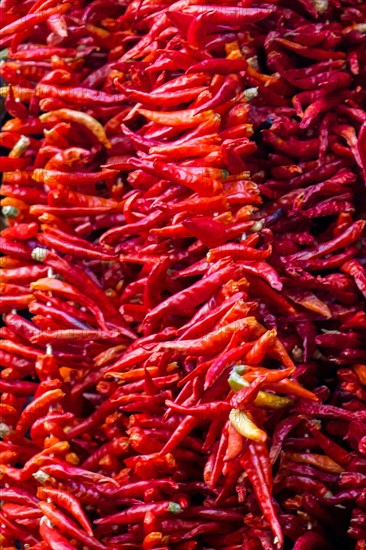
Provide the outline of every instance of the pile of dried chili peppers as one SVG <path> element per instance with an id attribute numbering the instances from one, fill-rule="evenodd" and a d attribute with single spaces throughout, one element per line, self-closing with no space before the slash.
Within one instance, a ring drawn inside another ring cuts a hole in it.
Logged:
<path id="1" fill-rule="evenodd" d="M 366 3 L 353 0 L 224 0 L 74 0 L 2 0 L 0 5 L 1 93 L 7 114 L 0 133 L 1 206 L 6 225 L 0 235 L 0 309 L 3 319 L 0 344 L 0 545 L 3 550 L 142 549 L 187 550 L 366 549 L 366 193 Z"/>

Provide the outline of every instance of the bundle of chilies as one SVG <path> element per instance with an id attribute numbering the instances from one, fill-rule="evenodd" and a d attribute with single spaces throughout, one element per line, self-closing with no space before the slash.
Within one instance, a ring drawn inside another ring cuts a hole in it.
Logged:
<path id="1" fill-rule="evenodd" d="M 0 133 L 1 206 L 6 225 L 0 236 L 0 311 L 3 317 L 0 345 L 0 502 L 0 540 L 2 549 L 106 549 L 245 550 L 366 548 L 366 345 L 365 182 L 366 168 L 365 54 L 366 5 L 345 0 L 243 1 L 161 0 L 1 1 L 2 94 L 8 115 Z"/>

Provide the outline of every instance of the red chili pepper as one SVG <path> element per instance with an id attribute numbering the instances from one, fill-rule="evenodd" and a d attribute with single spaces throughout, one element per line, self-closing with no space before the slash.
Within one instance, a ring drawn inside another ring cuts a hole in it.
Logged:
<path id="1" fill-rule="evenodd" d="M 96 317 L 102 329 L 108 332 L 108 328 L 103 315 L 101 311 L 90 298 L 87 297 L 77 290 L 70 284 L 48 277 L 49 278 L 39 279 L 38 281 L 31 283 L 31 287 L 35 290 L 52 291 L 57 293 L 67 299 L 74 299 L 82 305 L 90 309 Z"/>
<path id="2" fill-rule="evenodd" d="M 11 115 L 20 119 L 27 118 L 28 114 L 28 110 L 26 106 L 18 99 L 20 98 L 15 96 L 15 92 L 12 86 L 9 86 L 8 92 L 5 101 L 5 105 L 6 109 Z M 24 161 L 24 167 L 26 165 Z M 25 159 L 21 160 L 25 161 Z"/>
<path id="3" fill-rule="evenodd" d="M 199 173 L 194 170 L 176 165 L 168 164 L 156 160 L 151 163 L 144 161 L 137 161 L 137 159 L 132 159 L 131 162 L 133 166 L 146 170 L 154 176 L 161 177 L 186 186 L 201 194 L 211 196 L 222 191 L 222 186 L 221 181 L 223 177 L 223 174 L 221 170 L 215 170 L 216 174 L 213 176 L 208 172 L 206 176 L 201 167 Z"/>
<path id="4" fill-rule="evenodd" d="M 55 527 L 51 527 L 47 524 L 45 519 L 41 519 L 40 524 L 39 531 L 42 538 L 48 546 L 52 546 L 56 545 L 61 550 L 74 550 L 75 546 L 69 543 L 66 538 L 62 536 L 62 535 Z"/>
<path id="5" fill-rule="evenodd" d="M 66 493 L 59 489 L 55 489 L 44 487 L 39 487 L 37 491 L 38 497 L 43 500 L 50 498 L 55 502 L 55 504 L 60 506 L 73 515 L 84 529 L 89 536 L 93 538 L 93 532 L 90 524 L 78 502 L 72 495 Z"/>
<path id="6" fill-rule="evenodd" d="M 344 263 L 342 267 L 342 271 L 352 276 L 353 277 L 358 288 L 364 296 L 366 291 L 366 273 L 364 268 L 359 261 L 355 260 L 351 260 L 351 261 Z"/>
<path id="7" fill-rule="evenodd" d="M 181 406 L 170 401 L 166 401 L 166 405 L 175 411 L 184 414 L 190 415 L 194 417 L 198 416 L 200 418 L 206 418 L 206 416 L 216 415 L 220 415 L 229 412 L 232 408 L 229 403 L 223 402 L 213 402 L 195 406 L 191 407 L 187 407 Z"/>
<path id="8" fill-rule="evenodd" d="M 0 160 L 1 172 L 9 172 L 17 170 L 21 170 L 25 168 L 26 167 L 28 163 L 26 159 L 24 158 L 17 158 L 1 157 Z"/>
<path id="9" fill-rule="evenodd" d="M 233 274 L 235 270 L 234 266 L 230 265 L 202 279 L 199 282 L 167 299 L 156 307 L 146 315 L 144 323 L 148 329 L 158 321 L 161 317 L 176 313 L 183 313 L 190 310 L 207 299 L 214 292 L 219 289 L 223 282 L 229 278 Z"/>
<path id="10" fill-rule="evenodd" d="M 38 230 L 38 223 L 32 222 L 28 224 L 18 224 L 14 226 L 3 229 L 1 233 L 2 236 L 11 240 L 20 240 L 25 241 L 33 238 L 37 234 Z"/>
<path id="11" fill-rule="evenodd" d="M 209 387 L 216 382 L 223 372 L 234 365 L 240 359 L 245 356 L 246 352 L 250 350 L 254 343 L 249 342 L 239 347 L 235 347 L 221 354 L 212 364 L 208 365 L 207 371 L 205 379 L 205 387 Z M 197 367 L 196 370 L 201 368 Z"/>
<path id="12" fill-rule="evenodd" d="M 330 59 L 335 60 L 345 59 L 345 54 L 342 52 L 338 52 L 330 50 L 330 56 L 325 56 L 323 51 L 319 48 L 313 48 L 302 45 L 283 38 L 277 38 L 276 41 L 280 44 L 301 56 L 311 59 L 320 60 Z"/>
<path id="13" fill-rule="evenodd" d="M 125 85 L 120 85 L 118 81 L 115 81 L 116 87 L 130 97 L 136 101 L 138 101 L 145 105 L 155 107 L 153 106 L 161 105 L 164 107 L 174 107 L 193 100 L 206 88 L 202 87 L 196 87 L 180 90 L 175 90 L 173 94 L 170 90 L 158 93 L 155 89 L 154 94 L 150 94 L 137 90 L 131 88 Z"/>
<path id="14" fill-rule="evenodd" d="M 45 417 L 42 417 L 35 421 L 30 431 L 32 441 L 43 446 L 45 440 L 50 434 L 55 435 L 60 438 L 61 442 L 64 438 L 64 433 L 63 428 L 74 419 L 72 413 L 49 412 Z"/>
<path id="15" fill-rule="evenodd" d="M 170 112 L 157 112 L 139 108 L 138 112 L 144 116 L 149 120 L 165 125 L 174 127 L 177 126 L 181 129 L 194 127 L 203 122 L 205 122 L 212 117 L 215 117 L 215 112 L 208 110 L 198 114 L 193 110 Z"/>
<path id="16" fill-rule="evenodd" d="M 213 5 L 212 6 L 208 5 L 203 6 L 189 5 L 183 6 L 183 13 L 191 15 L 198 15 L 202 13 L 207 14 L 207 22 L 211 24 L 222 24 L 224 23 L 229 26 L 241 25 L 259 21 L 271 14 L 270 10 L 263 8 L 245 8 L 230 6 L 220 7 Z"/>
<path id="17" fill-rule="evenodd" d="M 112 199 L 108 199 L 78 192 L 63 188 L 62 189 L 52 190 L 48 192 L 48 201 L 50 206 L 62 206 L 75 204 L 78 206 L 86 208 L 85 212 L 86 214 L 90 212 L 90 208 L 103 208 L 96 213 L 101 213 L 115 209 L 118 209 L 118 202 Z"/>
<path id="18" fill-rule="evenodd" d="M 0 297 L 0 311 L 3 313 L 7 313 L 13 309 L 17 309 L 21 310 L 26 309 L 29 304 L 34 300 L 33 294 L 21 294 L 23 295 L 11 296 L 4 296 Z"/>
<path id="19" fill-rule="evenodd" d="M 240 88 L 238 85 L 238 79 L 232 75 L 226 78 L 221 86 L 212 97 L 195 108 L 196 113 L 199 113 L 206 109 L 215 109 L 220 115 L 219 107 L 223 106 L 235 97 Z"/>
<path id="20" fill-rule="evenodd" d="M 33 171 L 32 177 L 35 181 L 44 183 L 48 185 L 52 188 L 59 186 L 69 185 L 74 186 L 87 185 L 110 179 L 116 176 L 117 172 L 113 170 L 108 170 L 97 172 L 83 173 L 85 172 L 65 172 L 54 170 L 44 169 L 37 169 Z M 48 165 L 51 164 L 49 160 Z"/>
<path id="21" fill-rule="evenodd" d="M 68 121 L 80 124 L 89 130 L 95 137 L 95 138 L 107 148 L 112 147 L 101 124 L 92 116 L 82 112 L 66 108 L 56 109 L 40 116 L 39 120 L 42 124 L 47 123 L 53 120 L 60 121 Z"/>
<path id="22" fill-rule="evenodd" d="M 250 452 L 250 446 L 248 449 L 244 451 L 240 460 L 241 464 L 247 473 L 255 492 L 258 496 L 259 503 L 261 507 L 264 516 L 268 521 L 275 536 L 278 540 L 276 541 L 280 547 L 283 545 L 283 537 L 281 527 L 275 514 L 269 491 L 265 481 L 265 475 L 262 469 L 262 466 L 255 461 L 252 454 Z"/>
<path id="23" fill-rule="evenodd" d="M 113 254 L 109 254 L 100 250 L 94 250 L 84 245 L 83 241 L 67 234 L 60 235 L 60 239 L 57 234 L 45 235 L 47 234 L 41 234 L 38 238 L 39 242 L 59 252 L 85 259 L 95 259 L 103 261 L 113 261 L 115 258 Z M 63 233 L 58 230 L 59 235 Z"/>
<path id="24" fill-rule="evenodd" d="M 318 430 L 312 421 L 307 422 L 307 426 L 311 434 L 317 442 L 322 449 L 326 452 L 329 457 L 343 466 L 349 465 L 351 459 L 350 455 L 341 447 L 332 441 L 323 434 Z"/>
<path id="25" fill-rule="evenodd" d="M 19 419 L 16 429 L 17 434 L 23 435 L 36 419 L 46 413 L 49 406 L 60 401 L 65 394 L 61 389 L 56 389 L 47 391 L 39 397 L 30 403 L 23 411 Z"/>
<path id="26" fill-rule="evenodd" d="M 0 518 L 2 525 L 4 525 L 5 529 L 9 531 L 11 537 L 16 540 L 21 540 L 33 545 L 37 543 L 37 540 L 32 534 L 29 530 L 23 528 L 14 521 L 9 520 L 6 515 L 0 512 Z"/>
<path id="27" fill-rule="evenodd" d="M 39 499 L 26 491 L 22 489 L 20 489 L 13 487 L 15 488 L 1 488 L 1 499 L 6 502 L 11 502 L 15 503 L 29 507 L 37 507 L 38 505 Z"/>
<path id="28" fill-rule="evenodd" d="M 325 541 L 323 537 L 318 533 L 313 532 L 309 532 L 299 537 L 294 546 L 294 550 L 306 550 L 310 545 L 314 548 L 324 546 Z"/>
<path id="29" fill-rule="evenodd" d="M 356 222 L 351 226 L 342 234 L 331 241 L 318 246 L 315 250 L 307 252 L 301 252 L 288 257 L 287 256 L 287 261 L 298 260 L 306 260 L 312 258 L 317 258 L 330 253 L 338 249 L 351 244 L 361 237 L 365 226 L 365 222 L 360 220 L 361 221 Z"/>
<path id="30" fill-rule="evenodd" d="M 252 274 L 264 279 L 265 281 L 269 283 L 271 287 L 275 290 L 280 291 L 282 290 L 282 283 L 279 277 L 274 269 L 264 262 L 260 261 L 243 261 L 239 260 L 237 263 L 239 264 L 244 273 Z"/>
<path id="31" fill-rule="evenodd" d="M 247 318 L 238 320 L 221 327 L 216 331 L 211 332 L 201 338 L 193 340 L 183 340 L 157 344 L 154 350 L 156 351 L 160 351 L 168 348 L 177 352 L 183 353 L 189 350 L 190 355 L 210 355 L 218 353 L 224 348 L 231 338 L 233 333 L 245 327 L 252 328 L 254 322 L 254 318 L 249 317 Z"/>
<path id="32" fill-rule="evenodd" d="M 234 73 L 245 71 L 247 67 L 247 62 L 243 59 L 206 59 L 192 66 L 188 69 L 187 74 L 197 73 L 216 74 L 228 75 Z"/>
<path id="33" fill-rule="evenodd" d="M 0 36 L 2 36 L 16 32 L 20 32 L 24 30 L 28 25 L 32 26 L 42 22 L 48 19 L 51 15 L 63 13 L 67 12 L 70 8 L 70 4 L 65 4 L 62 6 L 58 6 L 44 10 L 37 13 L 30 14 L 9 24 L 2 28 Z"/>
<path id="34" fill-rule="evenodd" d="M 96 520 L 97 524 L 119 524 L 135 523 L 143 518 L 148 511 L 152 512 L 156 515 L 177 514 L 181 513 L 182 511 L 181 507 L 177 503 L 169 501 L 160 502 L 132 507 L 119 513 Z"/>
<path id="35" fill-rule="evenodd" d="M 74 538 L 82 543 L 88 545 L 91 549 L 101 550 L 106 548 L 103 544 L 99 542 L 93 537 L 87 535 L 69 519 L 63 513 L 58 510 L 56 506 L 51 503 L 41 502 L 40 501 L 39 506 L 44 514 L 54 525 L 65 533 Z"/>
<path id="36" fill-rule="evenodd" d="M 62 87 L 45 83 L 43 80 L 36 88 L 36 93 L 39 98 L 55 98 L 78 105 L 83 105 L 87 100 L 89 104 L 94 104 L 95 106 L 104 105 L 113 105 L 123 103 L 126 99 L 126 94 L 108 94 L 99 90 L 93 90 L 89 88 L 75 87 Z"/>
<path id="37" fill-rule="evenodd" d="M 54 47 L 48 46 L 46 47 L 32 48 L 28 50 L 19 50 L 15 52 L 12 52 L 12 59 L 24 61 L 30 60 L 31 61 L 40 61 L 49 59 L 53 56 L 58 56 L 66 58 L 71 58 L 76 57 L 77 53 L 78 53 L 76 49 L 72 48 Z"/>

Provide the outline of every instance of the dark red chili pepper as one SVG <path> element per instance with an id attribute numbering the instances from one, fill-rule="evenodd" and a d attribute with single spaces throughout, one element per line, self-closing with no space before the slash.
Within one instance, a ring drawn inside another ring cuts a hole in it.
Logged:
<path id="1" fill-rule="evenodd" d="M 301 536 L 296 542 L 294 546 L 294 550 L 305 550 L 311 547 L 315 549 L 318 548 L 325 548 L 326 542 L 322 536 L 318 533 L 314 532 L 308 532 Z"/>
<path id="2" fill-rule="evenodd" d="M 280 525 L 276 517 L 268 488 L 265 481 L 265 476 L 261 465 L 256 462 L 253 458 L 253 455 L 246 451 L 242 454 L 241 463 L 247 473 L 255 491 L 258 494 L 260 506 L 265 517 L 269 523 L 274 534 L 278 539 L 278 543 L 281 547 L 283 544 L 283 537 Z"/>
<path id="3" fill-rule="evenodd" d="M 188 69 L 187 74 L 197 73 L 216 74 L 228 75 L 232 73 L 236 73 L 241 71 L 245 71 L 247 67 L 247 62 L 243 59 L 206 59 L 192 66 Z"/>
<path id="4" fill-rule="evenodd" d="M 334 251 L 345 246 L 352 244 L 361 237 L 365 226 L 365 222 L 360 220 L 361 221 L 356 222 L 342 233 L 339 237 L 337 237 L 331 241 L 320 245 L 315 249 L 308 252 L 300 252 L 291 256 L 287 257 L 287 261 L 298 260 L 306 260 L 312 258 L 318 258 L 324 255 L 329 254 Z"/>
<path id="5" fill-rule="evenodd" d="M 366 292 L 366 273 L 364 268 L 359 261 L 355 260 L 351 260 L 351 261 L 344 263 L 342 267 L 342 271 L 352 276 L 353 277 L 358 288 L 364 296 Z"/>
<path id="6" fill-rule="evenodd" d="M 160 502 L 150 504 L 146 504 L 130 508 L 119 513 L 96 520 L 96 524 L 121 524 L 134 523 L 142 519 L 148 511 L 152 511 L 156 515 L 177 514 L 181 513 L 182 511 L 181 507 L 177 503 L 170 501 Z"/>

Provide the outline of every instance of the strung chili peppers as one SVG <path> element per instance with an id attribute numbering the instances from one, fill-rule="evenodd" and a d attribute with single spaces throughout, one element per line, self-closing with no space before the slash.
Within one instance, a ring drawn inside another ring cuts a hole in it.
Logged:
<path id="1" fill-rule="evenodd" d="M 0 131 L 2 186 L 1 208 L 6 226 L 1 233 L 0 309 L 3 314 L 0 345 L 0 418 L 1 496 L 0 540 L 2 548 L 173 548 L 179 550 L 202 548 L 365 548 L 366 399 L 365 300 L 365 119 L 363 83 L 365 60 L 363 41 L 365 8 L 348 2 L 226 2 L 222 5 L 186 1 L 150 2 L 79 1 L 75 3 L 34 0 L 24 3 L 5 1 L 1 3 L 3 58 L 1 91 L 9 117 Z"/>

